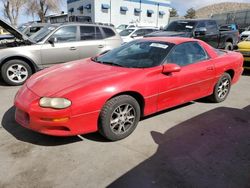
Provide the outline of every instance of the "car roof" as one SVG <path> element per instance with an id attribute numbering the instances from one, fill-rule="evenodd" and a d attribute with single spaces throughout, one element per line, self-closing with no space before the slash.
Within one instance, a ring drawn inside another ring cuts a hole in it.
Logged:
<path id="1" fill-rule="evenodd" d="M 196 22 L 205 21 L 216 21 L 212 19 L 210 19 L 199 18 L 197 19 L 183 19 L 175 20 L 172 22 L 179 21 L 184 21 L 182 22 L 187 21 L 192 21 Z"/>
<path id="2" fill-rule="evenodd" d="M 110 29 L 114 28 L 111 26 L 98 24 L 92 23 L 87 23 L 73 22 L 65 22 L 67 23 L 63 23 L 59 26 L 65 26 L 69 25 L 78 26 L 78 25 L 83 26 L 96 26 L 101 27 L 112 28 Z"/>
<path id="3" fill-rule="evenodd" d="M 149 27 L 138 26 L 140 27 L 132 27 L 128 29 L 158 29 L 156 27 L 152 27 L 148 26 Z"/>
<path id="4" fill-rule="evenodd" d="M 177 37 L 145 37 L 147 38 L 143 38 L 143 40 L 152 40 L 164 42 L 172 43 L 177 45 L 182 43 L 189 42 L 195 42 L 199 41 L 199 40 L 191 38 Z"/>

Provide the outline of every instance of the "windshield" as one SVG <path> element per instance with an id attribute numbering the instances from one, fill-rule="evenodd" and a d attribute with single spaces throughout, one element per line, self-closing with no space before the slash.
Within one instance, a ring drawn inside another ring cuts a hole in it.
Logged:
<path id="1" fill-rule="evenodd" d="M 101 56 L 94 58 L 92 58 L 92 60 L 98 63 L 109 64 L 115 66 L 120 66 L 130 68 L 147 68 L 156 66 L 160 65 L 174 45 L 174 44 L 170 43 L 157 41 L 152 41 L 136 40 L 134 41 L 126 44 L 107 53 Z"/>
<path id="2" fill-rule="evenodd" d="M 120 36 L 128 36 L 134 31 L 136 30 L 134 29 L 128 29 L 124 30 L 120 32 Z"/>
<path id="3" fill-rule="evenodd" d="M 22 25 L 18 27 L 18 29 L 21 33 L 22 32 L 29 26 L 25 25 Z"/>
<path id="4" fill-rule="evenodd" d="M 43 28 L 36 33 L 30 37 L 31 39 L 37 42 L 41 42 L 42 41 L 52 32 L 58 27 L 55 26 L 47 26 Z"/>
<path id="5" fill-rule="evenodd" d="M 164 31 L 168 31 L 181 32 L 191 32 L 193 29 L 196 23 L 195 21 L 174 21 L 164 28 Z"/>
<path id="6" fill-rule="evenodd" d="M 250 36 L 249 36 L 244 40 L 246 41 L 250 41 Z"/>
<path id="7" fill-rule="evenodd" d="M 129 25 L 125 25 L 124 24 L 120 25 L 116 28 L 122 30 L 127 29 L 125 28 Z"/>

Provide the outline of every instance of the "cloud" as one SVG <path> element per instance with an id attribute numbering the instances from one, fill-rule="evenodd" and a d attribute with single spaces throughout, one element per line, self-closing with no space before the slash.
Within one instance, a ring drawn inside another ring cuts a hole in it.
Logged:
<path id="1" fill-rule="evenodd" d="M 192 8 L 196 9 L 200 8 L 204 6 L 210 5 L 218 3 L 227 2 L 247 3 L 249 3 L 249 0 L 202 0 L 204 1 L 198 0 L 191 0 L 184 2 L 186 3 L 182 2 L 185 0 L 172 0 L 171 2 L 171 6 L 177 10 L 180 15 L 184 15 L 187 9 Z"/>

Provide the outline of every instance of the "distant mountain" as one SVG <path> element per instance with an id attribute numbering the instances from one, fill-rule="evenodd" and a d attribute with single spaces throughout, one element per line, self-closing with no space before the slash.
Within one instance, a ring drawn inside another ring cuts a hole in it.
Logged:
<path id="1" fill-rule="evenodd" d="M 243 10 L 249 9 L 250 11 L 250 3 L 239 3 L 225 2 L 227 3 L 222 3 L 210 5 L 196 10 L 196 16 L 199 18 L 208 18 L 212 16 L 210 15 L 221 13 L 232 11 Z"/>

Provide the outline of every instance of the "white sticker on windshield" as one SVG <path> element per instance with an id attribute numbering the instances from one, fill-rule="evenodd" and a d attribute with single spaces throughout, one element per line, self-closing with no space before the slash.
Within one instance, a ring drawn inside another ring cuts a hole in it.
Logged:
<path id="1" fill-rule="evenodd" d="M 168 45 L 157 43 L 153 43 L 149 46 L 151 47 L 155 47 L 165 49 L 169 48 L 168 47 Z"/>
<path id="2" fill-rule="evenodd" d="M 193 26 L 186 25 L 186 28 L 191 29 L 193 29 Z"/>

